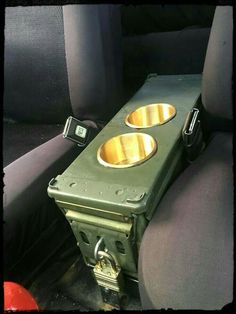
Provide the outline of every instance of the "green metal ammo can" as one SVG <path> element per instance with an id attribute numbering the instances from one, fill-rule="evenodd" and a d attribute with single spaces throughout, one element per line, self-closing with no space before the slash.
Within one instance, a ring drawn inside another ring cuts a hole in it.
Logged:
<path id="1" fill-rule="evenodd" d="M 94 267 L 96 263 L 94 253 L 95 247 L 100 238 L 103 238 L 106 249 L 114 257 L 124 274 L 133 278 L 137 278 L 137 262 L 140 243 L 145 229 L 166 189 L 178 172 L 182 169 L 184 149 L 181 134 L 185 120 L 189 112 L 198 103 L 201 87 L 201 75 L 187 75 L 159 76 L 154 74 L 149 76 L 142 87 L 134 96 L 113 118 L 95 138 L 63 173 L 50 181 L 48 189 L 49 196 L 53 198 L 70 224 L 87 265 Z"/>

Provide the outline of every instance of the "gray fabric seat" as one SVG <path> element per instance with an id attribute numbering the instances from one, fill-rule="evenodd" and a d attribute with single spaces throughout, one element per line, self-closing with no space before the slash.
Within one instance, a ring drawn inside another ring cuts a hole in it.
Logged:
<path id="1" fill-rule="evenodd" d="M 205 153 L 191 166 L 186 170 L 168 191 L 146 231 L 144 236 L 140 253 L 139 270 L 140 292 L 144 308 L 203 309 L 219 309 L 231 301 L 233 297 L 233 190 L 232 153 L 232 136 L 226 133 L 215 134 Z"/>
<path id="2" fill-rule="evenodd" d="M 4 167 L 27 152 L 60 133 L 67 116 L 72 115 L 81 120 L 107 121 L 114 115 L 121 104 L 122 90 L 122 56 L 120 52 L 121 42 L 120 9 L 117 5 L 67 5 L 65 6 L 49 6 L 7 7 L 5 19 L 4 92 L 4 145 Z M 20 137 L 20 150 L 12 150 L 10 146 L 18 146 Z M 10 136 L 12 128 L 18 136 Z M 24 133 L 28 131 L 28 137 Z"/>
<path id="3" fill-rule="evenodd" d="M 217 7 L 215 13 L 204 66 L 202 89 L 202 100 L 206 113 L 206 121 L 210 119 L 215 122 L 208 144 L 204 152 L 179 177 L 168 190 L 146 230 L 141 245 L 139 259 L 139 287 L 143 309 L 159 309 L 164 308 L 213 310 L 221 308 L 233 301 L 233 177 L 232 132 L 223 132 L 223 125 L 227 131 L 232 115 L 232 7 Z M 221 132 L 215 132 L 218 128 Z"/>
<path id="4" fill-rule="evenodd" d="M 49 124 L 33 123 L 35 124 L 22 123 L 4 122 L 3 127 L 3 166 L 4 168 L 12 162 L 19 158 L 30 151 L 53 138 L 59 134 L 61 134 L 64 126 L 61 124 Z"/>
<path id="5" fill-rule="evenodd" d="M 68 113 L 93 126 L 95 121 L 109 119 L 109 115 L 116 113 L 113 102 L 119 105 L 122 97 L 122 79 L 120 61 L 121 55 L 117 49 L 120 45 L 119 5 L 70 5 L 65 7 L 57 6 L 10 7 L 6 9 L 5 48 L 5 78 L 4 111 L 5 117 L 9 119 L 18 119 L 18 122 L 51 123 L 65 122 Z M 10 280 L 25 283 L 33 279 L 52 254 L 58 256 L 73 248 L 78 251 L 72 232 L 65 219 L 49 198 L 47 194 L 47 187 L 50 179 L 62 172 L 81 151 L 79 147 L 64 138 L 60 134 L 14 161 L 4 168 L 4 280 Z M 84 58 L 86 52 L 90 58 Z M 105 31 L 107 36 L 102 36 Z"/>
<path id="6" fill-rule="evenodd" d="M 207 45 L 208 39 L 209 39 L 210 27 L 209 28 L 185 29 L 177 31 L 154 33 L 136 36 L 127 36 L 123 38 L 124 54 L 124 74 L 125 84 L 134 92 L 136 88 L 141 86 L 146 76 L 150 73 L 157 73 L 160 75 L 187 74 L 197 74 L 202 72 Z"/>
<path id="7" fill-rule="evenodd" d="M 124 61 L 124 81 L 127 95 L 132 95 L 143 83 L 146 77 L 150 73 L 158 73 L 158 75 L 191 74 L 202 72 L 210 30 L 214 14 L 215 6 L 209 5 L 185 5 L 181 4 L 175 5 L 171 4 L 161 5 L 156 4 L 152 5 L 149 4 L 140 6 L 122 6 L 123 41 Z"/>

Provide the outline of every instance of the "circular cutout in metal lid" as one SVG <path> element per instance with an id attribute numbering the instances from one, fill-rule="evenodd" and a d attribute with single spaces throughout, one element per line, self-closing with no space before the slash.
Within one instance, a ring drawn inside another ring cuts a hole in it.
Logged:
<path id="1" fill-rule="evenodd" d="M 157 144 L 155 139 L 151 136 L 147 134 L 143 133 L 126 133 L 114 137 L 110 139 L 100 146 L 97 152 L 97 158 L 100 164 L 107 167 L 118 168 L 125 168 L 134 166 L 142 163 L 151 157 L 156 152 L 157 148 Z"/>
<path id="2" fill-rule="evenodd" d="M 170 120 L 176 115 L 176 110 L 174 106 L 170 104 L 164 103 L 152 103 L 154 104 L 149 104 L 138 108 L 134 111 L 127 115 L 126 119 L 125 120 L 126 125 L 133 128 L 146 128 L 151 127 L 157 125 L 161 125 L 168 122 Z"/>

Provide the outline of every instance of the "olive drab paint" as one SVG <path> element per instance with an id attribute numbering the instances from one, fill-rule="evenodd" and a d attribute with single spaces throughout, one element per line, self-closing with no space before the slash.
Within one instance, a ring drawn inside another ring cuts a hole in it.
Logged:
<path id="1" fill-rule="evenodd" d="M 189 111 L 196 105 L 199 99 L 201 87 L 201 75 L 176 75 L 160 76 L 153 74 L 148 76 L 144 84 L 131 100 L 127 103 L 123 107 L 94 139 L 64 172 L 49 182 L 48 195 L 53 198 L 71 225 L 73 231 L 85 261 L 89 265 L 94 266 L 96 262 L 94 255 L 94 248 L 100 237 L 103 237 L 105 246 L 110 253 L 115 257 L 124 274 L 137 278 L 137 266 L 139 246 L 145 229 L 166 189 L 177 173 L 182 169 L 184 149 L 181 134 L 184 123 Z M 100 164 L 97 158 L 97 152 L 100 146 L 114 136 L 133 132 L 138 132 L 148 134 L 156 140 L 157 149 L 154 155 L 144 162 L 129 168 L 111 168 Z M 176 115 L 166 123 L 148 128 L 133 129 L 124 123 L 128 114 L 140 107 L 154 103 L 165 103 L 173 105 L 176 110 Z"/>

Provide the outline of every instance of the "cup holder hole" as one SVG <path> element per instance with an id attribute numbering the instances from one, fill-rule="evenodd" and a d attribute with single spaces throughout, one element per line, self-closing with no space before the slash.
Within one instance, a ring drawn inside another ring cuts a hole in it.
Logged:
<path id="1" fill-rule="evenodd" d="M 142 163 L 148 159 L 156 152 L 157 148 L 157 144 L 154 138 L 148 134 L 142 133 L 126 133 L 112 138 L 99 147 L 97 154 L 97 158 L 100 164 L 107 167 L 120 168 L 125 168 L 137 165 Z"/>
<path id="2" fill-rule="evenodd" d="M 127 115 L 127 116 L 125 120 L 126 125 L 133 128 L 146 128 L 151 127 L 157 125 L 161 125 L 168 122 L 169 121 L 176 115 L 176 110 L 174 106 L 170 104 L 164 103 L 153 103 L 155 104 L 150 104 L 138 108 L 134 111 Z"/>

